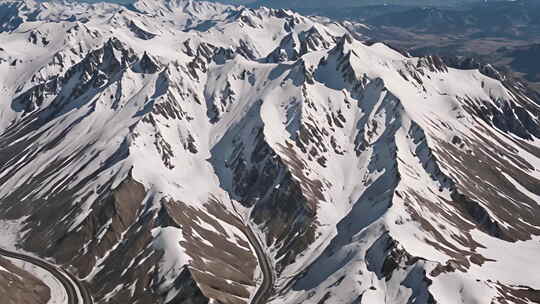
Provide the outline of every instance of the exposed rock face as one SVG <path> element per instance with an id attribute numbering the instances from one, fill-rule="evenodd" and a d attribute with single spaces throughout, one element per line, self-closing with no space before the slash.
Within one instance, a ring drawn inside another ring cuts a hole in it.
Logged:
<path id="1" fill-rule="evenodd" d="M 379 43 L 362 44 L 342 25 L 281 10 L 248 9 L 194 1 L 139 1 L 129 8 L 112 5 L 39 3 L 28 0 L 23 5 L 0 1 L 11 16 L 0 16 L 0 187 L 0 219 L 20 220 L 20 245 L 26 250 L 52 259 L 85 282 L 97 303 L 250 303 L 265 287 L 270 303 L 522 303 L 537 301 L 540 278 L 536 272 L 512 273 L 513 269 L 535 269 L 540 231 L 540 147 L 540 98 L 518 82 L 491 68 L 470 61 L 429 56 L 416 58 Z M 21 44 L 32 51 L 23 53 Z"/>

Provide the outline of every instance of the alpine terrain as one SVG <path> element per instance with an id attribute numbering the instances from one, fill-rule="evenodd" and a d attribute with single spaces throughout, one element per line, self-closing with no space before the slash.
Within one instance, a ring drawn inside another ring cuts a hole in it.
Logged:
<path id="1" fill-rule="evenodd" d="M 522 83 L 489 66 L 458 58 L 414 57 L 379 43 L 366 43 L 361 36 L 349 31 L 350 23 L 300 15 L 291 11 L 262 8 L 254 9 L 188 0 L 141 0 L 131 5 L 0 0 L 0 250 L 0 280 L 0 294 L 13 303 L 45 303 L 230 304 L 439 303 L 526 304 L 540 301 L 540 97 Z M 13 297 L 11 284 L 17 284 L 17 297 Z M 35 266 L 21 267 L 21 259 Z"/>

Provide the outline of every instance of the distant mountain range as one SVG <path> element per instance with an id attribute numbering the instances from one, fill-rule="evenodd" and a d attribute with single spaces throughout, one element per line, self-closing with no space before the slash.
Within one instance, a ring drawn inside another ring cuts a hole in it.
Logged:
<path id="1" fill-rule="evenodd" d="M 486 2 L 487 1 L 475 0 L 450 0 L 446 1 L 436 0 L 349 0 L 337 1 L 315 0 L 306 1 L 298 0 L 257 0 L 253 1 L 237 0 L 239 1 L 229 0 L 230 3 L 237 2 L 241 2 L 272 7 L 287 8 L 339 8 L 360 7 L 378 5 L 389 5 L 412 6 L 442 6 L 446 7 L 467 4 Z M 497 1 L 489 1 L 493 3 Z"/>
<path id="2" fill-rule="evenodd" d="M 416 7 L 383 5 L 347 9 L 304 9 L 303 12 L 309 14 L 319 14 L 335 19 L 363 23 L 357 27 L 357 32 L 363 36 L 376 41 L 384 41 L 417 55 L 437 54 L 443 56 L 463 56 L 472 57 L 512 71 L 532 82 L 540 82 L 540 67 L 535 58 L 539 57 L 538 48 L 540 41 L 540 1 L 532 0 L 522 0 L 518 1 L 506 1 L 473 3 L 459 7 Z"/>
<path id="3" fill-rule="evenodd" d="M 265 6 L 275 8 L 286 8 L 305 9 L 322 8 L 329 9 L 372 6 L 377 5 L 388 5 L 411 6 L 430 6 L 445 7 L 468 4 L 487 2 L 486 0 L 449 0 L 445 1 L 439 0 L 346 0 L 335 2 L 320 0 L 242 0 L 212 0 L 208 2 L 215 2 L 227 4 L 246 5 L 257 7 L 260 6 Z M 126 4 L 124 3 L 134 3 L 136 0 L 104 0 L 106 2 Z M 87 2 L 91 3 L 102 2 L 103 0 L 76 0 L 80 2 Z M 492 0 L 492 2 L 506 1 L 504 0 Z"/>

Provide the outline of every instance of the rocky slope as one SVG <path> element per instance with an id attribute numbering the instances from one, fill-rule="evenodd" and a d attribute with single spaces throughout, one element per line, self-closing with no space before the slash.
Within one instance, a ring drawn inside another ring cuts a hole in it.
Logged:
<path id="1" fill-rule="evenodd" d="M 261 246 L 272 266 L 271 303 L 538 303 L 540 282 L 535 255 L 540 249 L 540 168 L 540 99 L 520 83 L 507 78 L 488 66 L 474 66 L 430 56 L 418 58 L 405 55 L 379 43 L 367 45 L 354 38 L 343 25 L 282 10 L 241 8 L 186 0 L 139 1 L 127 8 L 109 4 L 84 4 L 0 0 L 0 29 L 0 218 L 21 222 L 19 243 L 24 249 L 55 260 L 88 284 L 97 303 L 250 303 L 264 279 L 256 252 Z"/>
<path id="2" fill-rule="evenodd" d="M 17 267 L 6 259 L 0 258 L 0 294 L 3 296 L 2 301 L 7 304 L 46 304 L 50 298 L 50 290 L 46 285 L 31 274 Z"/>

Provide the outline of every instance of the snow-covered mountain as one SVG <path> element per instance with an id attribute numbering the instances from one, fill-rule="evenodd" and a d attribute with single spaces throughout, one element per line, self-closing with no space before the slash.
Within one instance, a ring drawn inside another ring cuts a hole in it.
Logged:
<path id="1" fill-rule="evenodd" d="M 0 217 L 4 222 L 19 223 L 16 242 L 25 250 L 53 260 L 88 284 L 96 303 L 532 303 L 540 302 L 540 279 L 538 255 L 540 251 L 540 99 L 520 83 L 501 74 L 489 66 L 473 66 L 468 61 L 408 56 L 380 43 L 367 44 L 347 30 L 347 25 L 319 18 L 307 18 L 287 10 L 252 9 L 186 0 L 141 0 L 128 8 L 110 4 L 87 4 L 1 0 L 0 9 Z"/>

